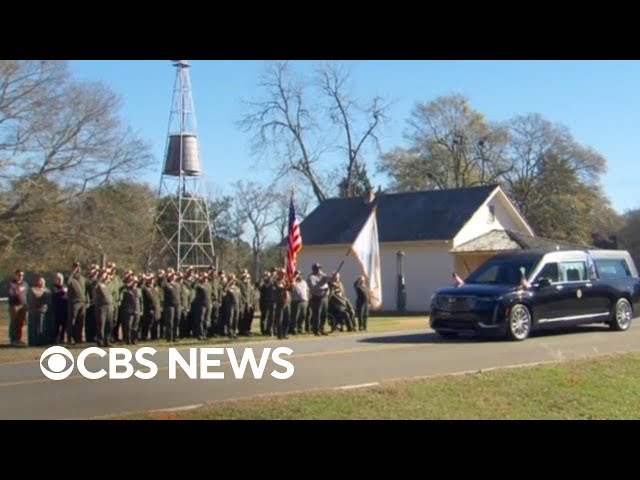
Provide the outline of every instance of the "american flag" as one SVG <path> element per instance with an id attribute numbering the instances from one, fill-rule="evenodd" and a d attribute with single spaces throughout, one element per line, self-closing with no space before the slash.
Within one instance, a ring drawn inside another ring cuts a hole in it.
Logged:
<path id="1" fill-rule="evenodd" d="M 302 239 L 293 201 L 293 194 L 292 194 L 290 203 L 289 214 L 288 245 L 287 250 L 286 269 L 289 282 L 293 282 L 294 274 L 296 269 L 297 259 L 297 254 L 302 248 Z"/>

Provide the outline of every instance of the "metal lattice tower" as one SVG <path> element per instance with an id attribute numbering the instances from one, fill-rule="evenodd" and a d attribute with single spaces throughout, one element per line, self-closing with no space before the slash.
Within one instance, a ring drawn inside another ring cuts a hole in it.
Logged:
<path id="1" fill-rule="evenodd" d="M 165 150 L 165 161 L 158 194 L 158 208 L 154 222 L 148 265 L 149 269 L 173 267 L 177 270 L 193 265 L 196 269 L 204 269 L 214 263 L 213 237 L 207 199 L 203 189 L 196 120 L 189 72 L 190 66 L 186 60 L 173 60 L 173 65 L 177 68 Z"/>

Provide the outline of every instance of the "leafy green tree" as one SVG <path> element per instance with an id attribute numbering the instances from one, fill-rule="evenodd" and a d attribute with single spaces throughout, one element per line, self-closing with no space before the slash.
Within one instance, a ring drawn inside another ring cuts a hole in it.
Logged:
<path id="1" fill-rule="evenodd" d="M 489 123 L 480 112 L 473 109 L 465 96 L 456 94 L 439 97 L 430 102 L 416 104 L 411 112 L 405 137 L 408 143 L 408 148 L 397 147 L 381 156 L 378 165 L 380 171 L 389 175 L 392 181 L 390 189 L 394 191 L 403 191 L 460 188 L 496 183 L 507 172 L 512 168 L 505 158 L 504 154 L 508 139 L 507 130 L 501 125 Z"/>

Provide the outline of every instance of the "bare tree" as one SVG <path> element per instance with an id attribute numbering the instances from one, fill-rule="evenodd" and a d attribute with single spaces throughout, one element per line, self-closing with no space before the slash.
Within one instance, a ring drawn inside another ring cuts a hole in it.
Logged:
<path id="1" fill-rule="evenodd" d="M 266 91 L 266 100 L 248 103 L 248 112 L 240 122 L 241 128 L 248 132 L 253 132 L 252 145 L 254 153 L 274 150 L 279 163 L 278 178 L 292 172 L 299 174 L 308 181 L 319 203 L 328 197 L 317 170 L 319 158 L 319 147 L 312 147 L 310 139 L 316 129 L 315 118 L 305 103 L 305 86 L 303 82 L 293 78 L 289 62 L 275 62 L 270 64 L 258 85 Z"/>
<path id="2" fill-rule="evenodd" d="M 273 194 L 273 189 L 269 187 L 264 187 L 254 182 L 250 182 L 239 181 L 234 184 L 236 195 L 235 197 L 238 216 L 243 218 L 249 224 L 252 238 L 251 242 L 252 252 L 252 267 L 254 279 L 258 276 L 261 264 L 261 255 L 264 249 L 265 243 L 268 236 L 268 228 L 273 225 L 278 221 L 278 215 L 275 209 L 277 205 L 275 201 L 278 196 Z"/>
<path id="3" fill-rule="evenodd" d="M 55 198 L 49 198 L 49 203 L 61 204 L 90 188 L 123 178 L 151 164 L 150 146 L 136 136 L 133 131 L 122 126 L 117 115 L 120 103 L 118 96 L 102 83 L 73 82 L 70 78 L 65 61 L 0 61 L 0 190 L 12 191 L 11 201 L 0 204 L 0 223 L 42 211 L 41 203 L 29 201 L 35 186 L 46 180 L 55 182 L 60 187 Z"/>
<path id="4" fill-rule="evenodd" d="M 379 153 L 380 146 L 377 134 L 381 122 L 388 120 L 386 113 L 388 109 L 381 97 L 375 96 L 366 107 L 362 108 L 348 91 L 348 84 L 350 75 L 346 68 L 341 67 L 338 63 L 334 62 L 323 65 L 318 72 L 321 91 L 328 97 L 330 104 L 328 111 L 330 119 L 341 131 L 344 136 L 344 145 L 337 147 L 346 153 L 347 158 L 344 185 L 340 190 L 344 197 L 354 196 L 354 177 L 359 168 L 364 169 L 363 149 L 368 142 L 372 142 Z M 364 127 L 359 128 L 359 122 L 355 119 L 356 114 L 365 117 Z"/>
<path id="5" fill-rule="evenodd" d="M 340 180 L 346 179 L 347 186 L 346 193 L 352 195 L 354 171 L 365 165 L 364 150 L 368 144 L 378 145 L 378 131 L 385 120 L 387 108 L 380 97 L 375 97 L 363 108 L 347 90 L 350 77 L 347 71 L 332 63 L 319 67 L 315 81 L 294 76 L 290 62 L 272 62 L 258 84 L 264 91 L 264 100 L 247 103 L 247 113 L 238 124 L 243 130 L 252 134 L 253 154 L 271 155 L 277 165 L 277 180 L 281 180 L 292 173 L 304 179 L 311 189 L 317 201 L 322 202 L 337 188 Z M 337 176 L 326 155 L 329 150 L 334 150 L 338 149 L 346 153 L 346 165 L 340 169 L 346 174 Z M 320 98 L 324 98 L 329 122 L 323 121 L 323 104 Z M 339 140 L 335 139 L 337 127 Z"/>

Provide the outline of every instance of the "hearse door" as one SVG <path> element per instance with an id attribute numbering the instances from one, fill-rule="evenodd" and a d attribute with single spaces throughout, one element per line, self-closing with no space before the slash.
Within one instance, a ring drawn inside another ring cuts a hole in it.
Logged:
<path id="1" fill-rule="evenodd" d="M 560 262 L 559 266 L 560 272 L 559 272 L 563 287 L 563 299 L 559 311 L 560 315 L 556 318 L 568 321 L 579 321 L 593 314 L 593 298 L 590 293 L 593 286 L 587 272 L 587 266 L 586 261 L 568 261 L 566 262 Z"/>
<path id="2" fill-rule="evenodd" d="M 592 278 L 585 283 L 585 287 L 582 292 L 583 299 L 585 300 L 585 306 L 589 314 L 593 315 L 593 319 L 598 321 L 605 320 L 608 318 L 613 307 L 611 300 L 613 296 L 611 285 L 596 278 Z"/>
<path id="3" fill-rule="evenodd" d="M 563 315 L 563 305 L 567 302 L 566 293 L 564 282 L 560 282 L 558 263 L 547 263 L 533 281 L 535 288 L 535 298 L 533 304 L 533 313 L 534 319 L 542 325 L 552 321 L 554 319 Z"/>

